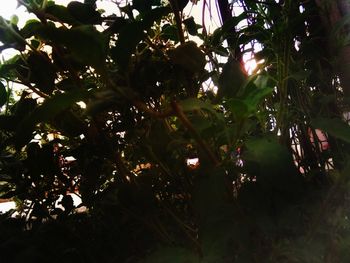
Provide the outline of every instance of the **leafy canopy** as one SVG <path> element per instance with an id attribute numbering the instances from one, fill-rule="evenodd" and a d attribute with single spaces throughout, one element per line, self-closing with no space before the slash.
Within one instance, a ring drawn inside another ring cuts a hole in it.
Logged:
<path id="1" fill-rule="evenodd" d="M 183 9 L 198 2 L 184 0 L 115 2 L 120 13 L 107 16 L 103 10 L 97 10 L 97 0 L 72 1 L 66 6 L 57 5 L 54 1 L 23 0 L 18 2 L 36 17 L 19 28 L 17 20 L 0 18 L 0 51 L 12 48 L 17 54 L 0 64 L 0 197 L 16 200 L 18 214 L 17 219 L 10 219 L 11 212 L 0 217 L 0 228 L 5 233 L 0 239 L 0 252 L 8 262 L 21 262 L 25 259 L 58 262 L 300 262 L 328 262 L 333 257 L 344 263 L 348 257 L 349 229 L 347 200 L 348 178 L 349 126 L 341 119 L 341 113 L 347 105 L 327 41 L 330 35 L 325 31 L 317 4 L 313 1 L 245 1 L 216 1 L 224 25 L 210 33 Z M 257 69 L 249 76 L 245 70 L 243 57 L 252 55 L 259 63 Z M 315 129 L 326 131 L 330 148 L 323 150 Z M 71 196 L 78 195 L 82 202 L 77 208 Z M 241 11 L 239 15 L 228 13 L 230 5 Z M 199 161 L 193 165 L 187 163 L 192 159 Z M 83 206 L 86 212 L 77 212 Z"/>

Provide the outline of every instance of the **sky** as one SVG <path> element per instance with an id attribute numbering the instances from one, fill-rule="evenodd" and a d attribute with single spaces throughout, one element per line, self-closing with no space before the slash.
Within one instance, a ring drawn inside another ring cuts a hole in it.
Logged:
<path id="1" fill-rule="evenodd" d="M 1 4 L 0 13 L 1 16 L 7 19 L 9 19 L 16 9 L 17 3 L 17 1 L 15 0 L 9 0 L 5 1 L 3 0 Z"/>

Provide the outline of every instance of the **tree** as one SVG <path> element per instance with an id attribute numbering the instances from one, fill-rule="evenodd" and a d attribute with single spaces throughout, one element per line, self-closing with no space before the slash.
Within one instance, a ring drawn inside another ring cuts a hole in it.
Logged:
<path id="1" fill-rule="evenodd" d="M 105 16 L 96 7 L 96 1 L 71 2 L 65 7 L 50 1 L 18 1 L 37 17 L 19 29 L 15 21 L 0 20 L 1 50 L 14 47 L 19 53 L 0 65 L 0 100 L 3 110 L 0 116 L 1 152 L 0 192 L 3 197 L 17 200 L 19 215 L 15 220 L 4 214 L 0 226 L 5 232 L 1 240 L 0 251 L 8 262 L 38 260 L 86 262 L 265 262 L 345 262 L 349 257 L 345 246 L 349 241 L 347 156 L 350 129 L 340 116 L 347 102 L 338 79 L 341 75 L 333 59 L 333 51 L 329 46 L 330 32 L 323 22 L 318 1 L 217 1 L 224 24 L 210 35 L 195 23 L 193 17 L 185 17 L 183 11 L 189 1 L 133 1 L 120 7 L 120 14 Z M 259 68 L 249 77 L 242 67 L 243 54 L 251 51 L 260 62 Z M 321 129 L 328 134 L 330 149 L 322 150 L 315 129 Z M 78 194 L 87 210 L 83 213 L 77 213 L 71 195 Z M 14 99 L 11 83 L 17 83 L 25 87 L 19 99 Z M 243 13 L 235 16 L 228 12 L 237 4 Z M 191 167 L 186 161 L 198 157 L 197 167 Z M 201 44 L 191 41 L 191 36 L 199 37 Z M 27 248 L 19 253 L 12 253 L 23 247 Z M 218 62 L 225 57 L 226 63 Z"/>

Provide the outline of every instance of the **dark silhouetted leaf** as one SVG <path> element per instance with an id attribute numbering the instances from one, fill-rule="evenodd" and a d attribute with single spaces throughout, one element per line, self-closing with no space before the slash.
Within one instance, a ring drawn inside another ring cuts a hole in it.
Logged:
<path id="1" fill-rule="evenodd" d="M 36 100 L 31 98 L 28 98 L 23 96 L 15 105 L 15 116 L 19 118 L 20 120 L 29 114 L 36 108 L 37 104 Z"/>
<path id="2" fill-rule="evenodd" d="M 83 120 L 82 120 L 75 115 L 72 111 L 66 110 L 62 112 L 57 114 L 50 122 L 54 127 L 62 131 L 63 134 L 70 137 L 75 137 L 80 135 L 84 133 L 85 132 L 87 127 Z"/>
<path id="3" fill-rule="evenodd" d="M 226 97 L 227 98 L 231 98 L 237 96 L 238 94 L 241 90 L 246 82 L 247 78 L 247 77 L 244 70 L 241 65 L 238 61 L 233 59 L 229 59 L 229 60 L 224 66 L 221 74 L 218 81 L 218 88 L 217 97 L 220 98 Z"/>
<path id="4" fill-rule="evenodd" d="M 182 11 L 186 6 L 188 4 L 189 0 L 174 0 L 173 2 L 175 6 L 173 8 L 178 11 Z"/>
<path id="5" fill-rule="evenodd" d="M 184 20 L 183 21 L 183 22 L 187 29 L 189 33 L 190 34 L 196 36 L 194 35 L 198 35 L 198 29 L 202 27 L 201 26 L 196 24 L 193 17 L 190 17 Z"/>
<path id="6" fill-rule="evenodd" d="M 8 97 L 6 88 L 4 84 L 0 81 L 0 107 L 2 107 L 7 101 Z"/>
<path id="7" fill-rule="evenodd" d="M 176 42 L 180 41 L 179 40 L 177 27 L 175 25 L 165 24 L 162 28 L 162 35 L 161 35 L 163 39 L 168 40 L 172 40 Z"/>
<path id="8" fill-rule="evenodd" d="M 37 34 L 38 29 L 42 28 L 43 26 L 41 22 L 35 19 L 31 19 L 27 21 L 26 22 L 26 23 L 22 29 L 20 31 L 21 35 L 25 38 L 29 38 Z"/>
<path id="9" fill-rule="evenodd" d="M 42 91 L 47 94 L 51 94 L 55 86 L 54 81 L 55 83 L 56 73 L 54 68 L 49 57 L 48 57 L 46 53 L 42 52 L 33 52 L 28 56 L 27 61 L 30 71 L 30 81 L 36 84 L 36 87 Z"/>
<path id="10" fill-rule="evenodd" d="M 49 18 L 52 19 L 50 20 L 66 23 L 71 24 L 75 24 L 79 23 L 77 19 L 69 12 L 68 8 L 64 6 L 58 5 L 52 4 L 54 5 L 49 5 L 46 9 L 46 13 L 47 13 L 53 16 Z"/>
<path id="11" fill-rule="evenodd" d="M 143 39 L 144 35 L 144 28 L 143 23 L 135 21 L 127 25 L 121 29 L 118 39 L 115 46 L 111 50 L 112 55 L 116 60 L 122 70 L 126 70 L 132 53 L 136 49 L 136 45 Z"/>
<path id="12" fill-rule="evenodd" d="M 104 32 L 104 33 L 111 34 L 115 33 L 119 33 L 122 28 L 126 26 L 129 22 L 129 20 L 125 18 L 121 17 L 115 17 L 110 25 Z"/>
<path id="13" fill-rule="evenodd" d="M 249 109 L 249 107 L 245 101 L 241 99 L 237 99 L 233 98 L 229 100 L 228 99 L 227 104 L 229 109 L 235 117 L 236 120 L 239 120 L 244 119 L 248 117 L 250 112 Z"/>
<path id="14" fill-rule="evenodd" d="M 67 9 L 68 11 L 75 19 L 84 24 L 97 24 L 101 23 L 101 17 L 100 13 L 95 10 L 94 6 L 90 4 L 86 4 L 76 1 L 72 1 L 67 5 Z"/>
<path id="15" fill-rule="evenodd" d="M 89 25 L 77 26 L 70 29 L 56 28 L 53 25 L 49 24 L 47 25 L 43 25 L 37 30 L 37 34 L 42 38 L 49 41 L 53 41 L 59 44 L 66 46 L 70 51 L 72 56 L 81 63 L 85 63 L 86 65 L 90 65 L 96 68 L 96 70 L 103 72 L 105 64 L 105 60 L 107 55 L 107 37 L 102 33 L 98 31 L 92 26 Z"/>
<path id="16" fill-rule="evenodd" d="M 243 159 L 246 163 L 245 168 L 251 176 L 256 176 L 257 181 L 262 183 L 269 187 L 274 187 L 284 191 L 286 193 L 290 193 L 294 191 L 288 187 L 292 184 L 299 187 L 299 181 L 297 177 L 296 167 L 293 163 L 292 155 L 285 146 L 281 145 L 278 141 L 278 138 L 274 136 L 267 136 L 259 138 L 252 138 L 247 141 L 245 145 L 246 149 L 243 153 Z"/>
<path id="17" fill-rule="evenodd" d="M 98 0 L 84 0 L 84 4 L 89 5 L 90 5 L 94 8 L 96 8 L 96 1 Z"/>
<path id="18" fill-rule="evenodd" d="M 19 30 L 17 26 L 9 21 L 0 16 L 0 40 L 4 45 L 0 47 L 0 51 L 6 48 L 13 48 L 17 49 L 21 51 L 24 51 L 25 47 L 25 42 L 21 37 L 19 34 Z"/>
<path id="19" fill-rule="evenodd" d="M 11 132 L 15 131 L 18 124 L 18 118 L 14 117 L 16 116 L 8 115 L 0 115 L 0 129 L 4 130 L 5 131 Z"/>
<path id="20" fill-rule="evenodd" d="M 188 71 L 194 73 L 198 73 L 204 70 L 204 67 L 206 63 L 205 55 L 198 47 L 195 42 L 190 41 L 183 44 L 182 44 L 176 48 L 168 51 L 168 54 L 170 58 L 173 63 L 182 67 Z"/>
<path id="21" fill-rule="evenodd" d="M 223 116 L 219 114 L 211 103 L 207 101 L 203 101 L 199 99 L 195 98 L 187 98 L 187 99 L 180 101 L 179 104 L 181 106 L 182 110 L 186 112 L 193 111 L 204 110 L 210 113 L 214 116 L 215 116 L 217 120 L 222 121 L 224 121 Z"/>
<path id="22" fill-rule="evenodd" d="M 46 99 L 43 104 L 36 108 L 29 114 L 25 118 L 18 126 L 15 137 L 15 142 L 17 147 L 21 147 L 25 145 L 30 140 L 36 125 L 41 122 L 48 122 L 54 119 L 56 115 L 68 108 L 76 102 L 83 100 L 89 97 L 89 92 L 85 90 L 76 90 L 69 92 L 55 95 L 50 98 Z"/>
<path id="23" fill-rule="evenodd" d="M 350 126 L 342 120 L 337 118 L 325 118 L 320 117 L 312 119 L 311 123 L 314 127 L 319 129 L 330 134 L 331 135 L 348 143 L 350 143 Z"/>
<path id="24" fill-rule="evenodd" d="M 45 121 L 49 120 L 57 114 L 68 108 L 76 102 L 85 100 L 90 96 L 90 92 L 85 90 L 76 89 L 72 91 L 55 95 L 50 98 L 46 99 L 43 104 L 36 108 L 31 117 L 33 120 L 40 121 Z"/>
<path id="25" fill-rule="evenodd" d="M 142 14 L 150 10 L 151 10 L 152 6 L 152 1 L 136 0 L 134 0 L 133 3 L 134 10 L 135 9 L 137 10 Z"/>
<path id="26" fill-rule="evenodd" d="M 183 110 L 186 111 L 193 111 L 198 110 L 205 109 L 211 112 L 215 112 L 213 105 L 208 102 L 203 101 L 199 99 L 193 98 L 189 98 L 184 100 L 183 100 L 179 103 Z"/>
<path id="27" fill-rule="evenodd" d="M 163 17 L 167 15 L 171 12 L 171 9 L 168 7 L 157 7 L 159 8 L 155 8 L 149 11 L 143 15 L 142 20 L 146 30 L 152 26 L 154 22 L 158 21 Z"/>

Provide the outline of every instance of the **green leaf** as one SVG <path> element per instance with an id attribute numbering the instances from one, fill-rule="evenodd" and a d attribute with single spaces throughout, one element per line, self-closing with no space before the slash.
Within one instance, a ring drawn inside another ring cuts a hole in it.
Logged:
<path id="1" fill-rule="evenodd" d="M 73 113 L 72 111 L 68 110 L 63 110 L 65 111 L 59 113 L 55 116 L 53 120 L 50 120 L 50 124 L 52 124 L 55 128 L 59 130 L 65 135 L 70 137 L 74 137 L 78 136 L 86 131 L 86 125 L 84 121 Z"/>
<path id="2" fill-rule="evenodd" d="M 22 77 L 27 78 L 29 70 L 28 72 L 27 66 L 23 59 L 20 55 L 16 55 L 2 64 L 0 66 L 0 77 L 6 78 L 9 79 L 16 79 L 19 75 Z"/>
<path id="3" fill-rule="evenodd" d="M 247 104 L 244 100 L 232 98 L 233 99 L 228 100 L 227 103 L 228 107 L 231 112 L 235 117 L 236 120 L 239 120 L 247 118 L 250 112 L 249 110 L 249 106 Z"/>
<path id="4" fill-rule="evenodd" d="M 86 90 L 80 90 L 76 89 L 76 90 L 70 92 L 58 94 L 51 97 L 45 100 L 43 104 L 36 108 L 28 115 L 24 119 L 18 126 L 15 136 L 15 142 L 17 149 L 23 146 L 30 141 L 31 138 L 36 125 L 41 122 L 47 122 L 54 119 L 56 115 L 62 112 L 67 109 L 75 103 L 84 100 L 89 97 L 90 93 Z"/>
<path id="5" fill-rule="evenodd" d="M 182 11 L 186 6 L 188 4 L 189 0 L 177 0 L 173 1 L 176 2 L 175 6 L 172 8 L 178 8 L 178 11 Z"/>
<path id="6" fill-rule="evenodd" d="M 8 96 L 5 85 L 0 81 L 0 107 L 2 107 L 7 101 Z"/>
<path id="7" fill-rule="evenodd" d="M 225 22 L 221 29 L 224 33 L 228 33 L 233 30 L 231 29 L 235 27 L 240 23 L 240 22 L 246 19 L 247 19 L 247 13 L 243 12 L 241 12 L 243 13 L 237 16 L 234 16 L 228 19 Z"/>
<path id="8" fill-rule="evenodd" d="M 267 87 L 261 88 L 257 87 L 254 83 L 251 82 L 246 85 L 244 93 L 240 98 L 232 98 L 227 100 L 227 104 L 228 108 L 232 113 L 235 117 L 236 120 L 242 120 L 248 117 L 257 113 L 257 108 L 261 102 L 264 98 L 272 93 L 273 89 Z"/>
<path id="9" fill-rule="evenodd" d="M 18 124 L 18 118 L 16 116 L 10 115 L 0 115 L 0 129 L 6 131 L 10 132 L 14 132 L 15 131 Z"/>
<path id="10" fill-rule="evenodd" d="M 98 31 L 92 26 L 79 26 L 72 29 L 63 33 L 61 40 L 64 45 L 65 43 L 69 49 L 70 47 L 72 54 L 77 60 L 92 66 L 99 70 L 104 70 L 105 61 L 107 54 L 107 40 L 103 34 Z"/>
<path id="11" fill-rule="evenodd" d="M 76 102 L 84 100 L 90 96 L 90 91 L 77 89 L 76 90 L 69 92 L 58 94 L 51 97 L 45 100 L 44 103 L 34 110 L 30 117 L 32 120 L 39 121 L 47 121 L 59 113 L 68 108 Z"/>
<path id="12" fill-rule="evenodd" d="M 72 1 L 67 5 L 67 9 L 70 15 L 80 22 L 84 24 L 98 24 L 102 22 L 101 16 L 99 12 L 95 10 L 94 6 L 90 4 L 86 4 L 76 1 Z"/>
<path id="13" fill-rule="evenodd" d="M 192 111 L 204 109 L 208 110 L 210 112 L 215 112 L 215 111 L 212 104 L 208 102 L 206 102 L 196 98 L 187 98 L 189 99 L 182 100 L 179 104 L 183 110 L 183 111 L 187 112 L 188 111 Z"/>
<path id="14" fill-rule="evenodd" d="M 31 52 L 28 57 L 27 61 L 30 71 L 30 81 L 35 83 L 37 88 L 47 94 L 51 94 L 54 89 L 55 85 L 56 72 L 52 64 L 50 59 L 46 53 L 42 52 Z"/>
<path id="15" fill-rule="evenodd" d="M 152 26 L 154 22 L 158 21 L 164 16 L 168 15 L 171 11 L 172 10 L 168 7 L 157 7 L 159 8 L 155 8 L 149 11 L 143 15 L 142 21 L 146 30 Z"/>
<path id="16" fill-rule="evenodd" d="M 254 161 L 260 164 L 265 167 L 271 167 L 280 163 L 281 159 L 282 159 L 289 155 L 287 149 L 278 143 L 277 139 L 273 137 L 265 137 L 263 138 L 252 138 L 246 142 L 246 146 L 245 159 Z"/>
<path id="17" fill-rule="evenodd" d="M 225 188 L 225 171 L 221 168 L 214 168 L 207 164 L 203 164 L 201 160 L 201 175 L 197 182 L 196 182 L 193 196 L 194 200 L 193 205 L 195 210 L 200 216 L 200 226 L 205 227 L 212 224 L 212 222 L 222 218 L 222 214 L 218 213 L 227 203 Z"/>
<path id="18" fill-rule="evenodd" d="M 39 21 L 35 19 L 31 19 L 27 21 L 26 22 L 26 23 L 22 29 L 20 31 L 21 35 L 25 38 L 29 38 L 35 35 L 36 35 L 37 31 L 43 27 L 42 23 Z"/>
<path id="19" fill-rule="evenodd" d="M 203 101 L 199 99 L 195 98 L 187 98 L 187 99 L 180 101 L 179 104 L 183 111 L 186 112 L 201 110 L 205 110 L 213 115 L 217 120 L 223 124 L 224 123 L 224 119 L 223 115 L 215 109 L 214 105 L 207 101 Z M 223 128 L 226 129 L 226 128 L 227 127 Z"/>
<path id="20" fill-rule="evenodd" d="M 258 181 L 265 183 L 270 186 L 274 186 L 287 191 L 289 183 L 297 183 L 295 176 L 297 174 L 295 165 L 293 163 L 292 155 L 285 146 L 281 145 L 278 141 L 278 137 L 269 135 L 259 138 L 250 138 L 245 145 L 245 150 L 242 157 L 245 163 L 245 168 L 250 175 L 256 176 Z"/>
<path id="21" fill-rule="evenodd" d="M 162 5 L 162 1 L 160 0 L 151 0 L 152 4 L 152 6 L 161 6 Z"/>
<path id="22" fill-rule="evenodd" d="M 66 23 L 71 24 L 75 24 L 79 23 L 77 19 L 72 16 L 68 9 L 65 6 L 57 5 L 54 4 L 52 5 L 47 6 L 46 11 L 46 13 L 51 15 L 54 17 L 50 18 L 51 20 Z"/>
<path id="23" fill-rule="evenodd" d="M 259 88 L 254 85 L 255 88 L 250 91 L 244 99 L 245 103 L 248 105 L 249 109 L 250 112 L 254 112 L 261 101 L 266 97 L 272 93 L 273 89 L 273 88 L 266 87 L 264 88 Z"/>
<path id="24" fill-rule="evenodd" d="M 14 59 L 6 61 L 6 63 L 0 65 L 0 77 L 15 78 L 15 72 L 17 65 L 15 63 Z"/>
<path id="25" fill-rule="evenodd" d="M 193 116 L 189 116 L 189 121 L 190 119 L 191 123 L 196 130 L 197 131 L 203 136 L 203 132 L 211 128 L 213 125 L 214 124 L 212 120 L 204 117 L 205 116 L 194 115 Z M 210 132 L 209 136 L 212 138 L 212 134 Z"/>
<path id="26" fill-rule="evenodd" d="M 164 7 L 160 7 L 151 10 L 145 13 L 143 17 L 142 21 L 134 21 L 127 24 L 125 20 L 118 19 L 115 24 L 112 25 L 111 30 L 113 32 L 119 31 L 119 35 L 115 45 L 111 50 L 112 57 L 114 58 L 122 70 L 126 70 L 130 60 L 132 53 L 135 51 L 136 47 L 145 36 L 145 31 L 151 27 L 155 21 L 160 19 L 169 13 L 171 9 Z"/>
<path id="27" fill-rule="evenodd" d="M 19 20 L 18 16 L 16 15 L 12 15 L 10 19 L 11 24 L 17 25 Z"/>
<path id="28" fill-rule="evenodd" d="M 229 59 L 229 60 L 224 66 L 221 74 L 218 81 L 218 88 L 217 97 L 220 99 L 224 97 L 229 98 L 231 98 L 237 96 L 238 94 L 242 89 L 247 80 L 247 77 L 239 61 L 233 59 Z"/>
<path id="29" fill-rule="evenodd" d="M 98 0 L 84 0 L 84 4 L 89 5 L 90 5 L 94 8 L 96 8 L 96 1 Z"/>
<path id="30" fill-rule="evenodd" d="M 39 48 L 41 43 L 36 39 L 32 39 L 31 38 L 30 43 L 34 48 L 34 49 L 38 49 Z"/>
<path id="31" fill-rule="evenodd" d="M 181 45 L 174 49 L 168 50 L 168 54 L 172 62 L 176 65 L 178 65 L 182 67 L 188 71 L 194 73 L 198 73 L 204 70 L 204 67 L 206 63 L 205 55 L 197 45 L 195 42 L 191 41 L 181 44 Z"/>
<path id="32" fill-rule="evenodd" d="M 146 12 L 150 10 L 151 10 L 152 6 L 152 1 L 138 0 L 133 0 L 132 5 L 133 3 L 133 8 L 140 12 L 141 14 Z"/>
<path id="33" fill-rule="evenodd" d="M 244 11 L 241 15 L 234 17 L 229 18 L 224 24 L 223 26 L 215 30 L 210 38 L 209 38 L 211 43 L 214 47 L 219 46 L 225 39 L 229 38 L 238 37 L 233 35 L 235 32 L 234 28 L 238 25 L 238 23 L 247 18 L 247 15 Z"/>
<path id="34" fill-rule="evenodd" d="M 20 36 L 18 27 L 14 24 L 0 16 L 0 43 L 5 44 L 2 46 L 0 46 L 1 50 L 5 49 L 6 48 L 13 48 L 17 49 L 21 51 L 24 51 L 25 47 L 25 43 L 24 39 Z"/>
<path id="35" fill-rule="evenodd" d="M 176 25 L 166 24 L 162 26 L 161 35 L 161 37 L 165 40 L 171 40 L 177 42 L 179 41 L 178 32 Z"/>
<path id="36" fill-rule="evenodd" d="M 201 26 L 196 24 L 193 17 L 190 17 L 184 20 L 183 21 L 183 22 L 187 29 L 189 34 L 194 35 L 192 36 L 198 35 L 198 29 L 202 27 Z"/>
<path id="37" fill-rule="evenodd" d="M 44 0 L 23 0 L 22 2 L 30 7 L 30 9 L 36 10 L 40 8 L 42 5 Z M 19 2 L 19 5 L 22 4 L 19 0 L 18 4 Z"/>
<path id="38" fill-rule="evenodd" d="M 133 22 L 128 24 L 121 29 L 118 39 L 115 46 L 111 50 L 112 55 L 122 70 L 126 70 L 130 60 L 132 54 L 135 50 L 137 45 L 144 37 L 144 27 L 142 23 L 138 21 Z"/>
<path id="39" fill-rule="evenodd" d="M 37 106 L 37 101 L 34 99 L 26 97 L 27 94 L 25 92 L 23 96 L 23 93 L 22 96 L 20 100 L 14 105 L 15 111 L 15 116 L 21 120 L 26 116 L 32 112 Z"/>
<path id="40" fill-rule="evenodd" d="M 168 133 L 165 127 L 163 122 L 160 121 L 156 121 L 151 124 L 150 125 L 150 133 L 147 139 L 148 139 L 153 152 L 155 153 L 158 158 L 164 158 L 168 153 L 166 152 L 167 148 L 166 146 L 171 142 L 171 138 Z"/>
<path id="41" fill-rule="evenodd" d="M 314 128 L 317 128 L 323 131 L 328 133 L 336 138 L 340 139 L 348 143 L 350 143 L 350 126 L 342 120 L 337 118 L 325 118 L 319 117 L 311 120 L 311 123 Z"/>
<path id="42" fill-rule="evenodd" d="M 89 25 L 77 26 L 70 29 L 58 28 L 54 27 L 51 23 L 47 25 L 43 25 L 37 29 L 37 33 L 42 39 L 66 46 L 70 50 L 71 54 L 75 59 L 84 64 L 93 66 L 96 70 L 103 71 L 105 66 L 105 62 L 107 54 L 107 37 L 102 33 L 96 30 L 93 26 Z"/>

